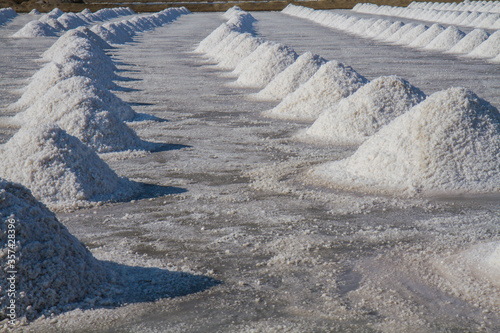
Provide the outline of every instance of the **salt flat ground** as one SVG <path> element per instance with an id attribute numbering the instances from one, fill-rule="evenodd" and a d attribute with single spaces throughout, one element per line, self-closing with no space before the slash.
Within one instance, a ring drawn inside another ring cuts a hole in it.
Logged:
<path id="1" fill-rule="evenodd" d="M 482 273 L 479 257 L 491 252 L 492 243 L 500 241 L 500 197 L 409 199 L 358 194 L 311 187 L 302 183 L 302 175 L 312 165 L 349 156 L 355 148 L 310 145 L 293 141 L 290 136 L 308 125 L 260 118 L 259 112 L 271 108 L 274 104 L 249 100 L 246 96 L 254 91 L 226 86 L 233 80 L 201 57 L 190 53 L 199 42 L 224 20 L 218 13 L 198 13 L 185 16 L 170 24 L 139 36 L 135 41 L 110 51 L 127 80 L 118 83 L 126 89 L 114 92 L 138 111 L 162 118 L 163 122 L 143 121 L 129 124 L 143 139 L 167 144 L 163 151 L 152 153 L 118 153 L 101 155 L 119 174 L 140 182 L 154 184 L 150 199 L 105 205 L 69 213 L 58 213 L 58 218 L 100 259 L 131 265 L 169 269 L 208 275 L 223 283 L 201 293 L 149 303 L 135 303 L 116 308 L 70 311 L 54 318 L 40 319 L 19 330 L 39 332 L 276 332 L 338 331 L 343 332 L 383 332 L 499 331 L 499 284 Z M 257 33 L 266 39 L 285 43 L 299 52 L 309 51 L 346 63 L 370 79 L 383 75 L 399 74 L 428 94 L 453 86 L 466 86 L 499 108 L 500 66 L 436 53 L 421 52 L 353 37 L 304 20 L 273 12 L 255 13 Z M 33 62 L 55 39 L 13 41 L 5 37 L 28 19 L 22 15 L 0 29 L 0 104 L 4 107 L 18 98 L 25 81 L 41 64 Z M 6 141 L 16 129 L 1 127 L 2 141 Z M 154 195 L 160 185 L 164 196 Z"/>

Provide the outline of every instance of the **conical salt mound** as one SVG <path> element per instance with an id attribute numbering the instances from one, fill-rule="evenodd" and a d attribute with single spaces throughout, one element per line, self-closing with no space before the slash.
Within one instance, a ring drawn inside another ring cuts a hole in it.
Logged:
<path id="1" fill-rule="evenodd" d="M 134 119 L 137 114 L 130 106 L 108 90 L 105 86 L 92 79 L 98 73 L 81 62 L 77 61 L 61 65 L 53 63 L 48 64 L 34 75 L 31 82 L 27 87 L 20 99 L 9 107 L 13 109 L 25 109 L 39 102 L 49 89 L 56 85 L 60 82 L 70 78 L 79 77 L 85 77 L 89 80 L 82 80 L 80 86 L 80 91 L 74 90 L 75 96 L 84 96 L 90 99 L 94 99 L 97 107 L 108 110 L 113 110 L 121 121 L 130 121 Z M 21 125 L 34 116 L 26 111 L 18 113 L 12 121 Z M 91 72 L 87 72 L 90 68 Z"/>
<path id="2" fill-rule="evenodd" d="M 469 53 L 468 52 L 467 57 L 478 58 L 493 58 L 500 54 L 500 30 L 490 35 L 489 38 L 474 49 Z"/>
<path id="3" fill-rule="evenodd" d="M 386 41 L 396 43 L 402 39 L 406 34 L 408 32 L 417 26 L 417 24 L 413 23 L 407 23 L 409 24 L 404 24 L 401 28 L 397 30 L 391 35 L 385 38 Z"/>
<path id="4" fill-rule="evenodd" d="M 24 27 L 12 35 L 13 38 L 23 38 L 44 37 L 50 37 L 57 36 L 57 31 L 47 23 L 39 21 L 32 21 L 27 23 Z"/>
<path id="5" fill-rule="evenodd" d="M 374 39 L 379 40 L 385 40 L 389 38 L 393 35 L 405 25 L 404 23 L 400 21 L 397 21 L 391 24 L 388 28 L 381 32 L 378 36 L 374 36 Z"/>
<path id="6" fill-rule="evenodd" d="M 320 115 L 313 125 L 297 138 L 309 141 L 310 140 L 345 145 L 359 145 L 374 134 L 381 128 L 425 99 L 425 94 L 405 80 L 395 76 L 377 78 L 363 86 L 350 96 L 342 100 Z"/>
<path id="7" fill-rule="evenodd" d="M 450 49 L 460 41 L 465 35 L 465 33 L 453 26 L 450 26 L 447 28 L 433 39 L 430 43 L 427 44 L 424 48 L 428 50 L 440 51 L 441 52 L 446 51 Z"/>
<path id="8" fill-rule="evenodd" d="M 418 48 L 422 48 L 426 46 L 432 41 L 440 34 L 444 31 L 446 31 L 444 27 L 438 24 L 433 24 L 431 27 L 421 34 L 414 40 L 408 44 L 409 47 Z"/>
<path id="9" fill-rule="evenodd" d="M 55 55 L 59 53 L 74 39 L 82 38 L 90 40 L 95 46 L 101 49 L 108 49 L 112 47 L 100 37 L 92 31 L 86 27 L 78 27 L 80 28 L 70 30 L 57 39 L 57 41 L 47 50 L 42 54 L 42 59 L 47 61 L 51 61 Z"/>
<path id="10" fill-rule="evenodd" d="M 223 23 L 200 42 L 194 51 L 196 53 L 200 53 L 202 54 L 207 52 L 216 45 L 224 39 L 229 34 L 234 31 L 227 23 Z"/>
<path id="11" fill-rule="evenodd" d="M 216 60 L 224 50 L 227 50 L 227 46 L 232 43 L 233 40 L 242 35 L 238 32 L 234 31 L 232 31 L 222 40 L 212 48 L 207 51 L 206 53 L 206 57 Z"/>
<path id="12" fill-rule="evenodd" d="M 235 73 L 239 72 L 239 77 L 235 83 L 237 86 L 253 88 L 263 88 L 282 71 L 289 66 L 296 60 L 298 56 L 292 48 L 275 42 L 266 42 L 261 45 L 238 65 L 234 71 Z"/>
<path id="13" fill-rule="evenodd" d="M 49 123 L 55 123 L 69 134 L 76 137 L 86 145 L 100 153 L 139 149 L 146 149 L 146 144 L 126 125 L 121 121 L 113 108 L 113 104 L 103 103 L 93 91 L 98 84 L 85 77 L 76 76 L 60 82 L 49 90 L 27 110 L 22 114 L 24 121 L 31 125 Z"/>
<path id="14" fill-rule="evenodd" d="M 60 311 L 69 305 L 82 301 L 86 298 L 91 299 L 101 296 L 104 290 L 103 285 L 110 280 L 109 274 L 100 262 L 96 260 L 84 245 L 76 238 L 57 220 L 56 216 L 34 198 L 30 191 L 20 185 L 0 179 L 0 245 L 5 253 L 8 246 L 8 235 L 15 235 L 16 244 L 15 249 L 16 263 L 11 268 L 7 255 L 0 256 L 0 262 L 2 269 L 0 273 L 0 320 L 9 319 L 10 310 L 6 305 L 11 303 L 8 293 L 10 285 L 8 278 L 12 275 L 8 271 L 15 271 L 15 287 L 16 293 L 15 314 L 17 318 L 26 317 L 29 321 L 45 313 L 49 316 L 56 308 Z"/>
<path id="15" fill-rule="evenodd" d="M 336 61 L 330 61 L 320 67 L 318 71 L 305 83 L 292 93 L 286 96 L 281 103 L 271 110 L 263 112 L 262 115 L 267 117 L 293 120 L 314 121 L 323 112 L 341 99 L 350 95 L 369 81 L 349 66 L 346 66 Z"/>
<path id="16" fill-rule="evenodd" d="M 394 41 L 396 44 L 401 45 L 407 45 L 415 41 L 421 34 L 425 33 L 428 28 L 428 27 L 422 24 L 419 24 L 403 33 L 401 33 L 401 37 L 398 40 Z M 411 24 L 409 24 L 405 26 L 409 26 Z M 404 26 L 402 29 L 399 30 L 403 30 Z M 397 33 L 395 35 L 399 33 L 397 31 Z"/>
<path id="17" fill-rule="evenodd" d="M 239 34 L 242 36 L 234 39 L 232 43 L 229 44 L 227 50 L 229 51 L 220 55 L 218 59 L 219 63 L 218 66 L 222 69 L 234 70 L 243 59 L 247 57 L 259 47 L 265 41 L 261 38 L 253 37 L 250 33 Z"/>
<path id="18" fill-rule="evenodd" d="M 318 70 L 321 66 L 327 62 L 326 60 L 318 55 L 313 54 L 310 52 L 306 52 L 296 59 L 297 60 L 274 78 L 265 88 L 253 96 L 257 98 L 265 100 L 280 100 L 286 97 L 290 93 L 294 91 L 302 84 L 311 78 Z"/>
<path id="19" fill-rule="evenodd" d="M 60 209 L 77 206 L 90 201 L 94 202 L 126 199 L 132 197 L 137 188 L 136 184 L 118 176 L 96 153 L 81 142 L 55 125 L 44 125 L 42 126 L 24 126 L 4 145 L 0 147 L 0 153 L 3 158 L 0 167 L 0 177 L 22 184 L 30 189 L 35 197 L 50 207 L 56 209 Z"/>
<path id="20" fill-rule="evenodd" d="M 467 34 L 467 35 L 460 40 L 457 44 L 447 51 L 447 53 L 462 54 L 466 54 L 470 52 L 486 40 L 488 39 L 489 35 L 487 32 L 481 29 L 475 29 Z"/>
<path id="21" fill-rule="evenodd" d="M 420 193 L 428 195 L 470 193 L 482 193 L 500 190 L 500 115 L 497 109 L 465 88 L 451 88 L 434 94 L 384 127 L 358 148 L 355 154 L 344 160 L 325 164 L 314 168 L 309 174 L 314 182 L 342 188 L 361 190 L 367 192 L 400 193 L 406 195 L 414 195 Z"/>

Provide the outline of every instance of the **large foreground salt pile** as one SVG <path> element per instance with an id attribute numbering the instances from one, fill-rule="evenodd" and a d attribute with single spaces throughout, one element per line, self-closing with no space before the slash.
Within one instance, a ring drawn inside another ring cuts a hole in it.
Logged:
<path id="1" fill-rule="evenodd" d="M 57 209 L 76 206 L 89 201 L 97 202 L 101 201 L 120 200 L 131 198 L 138 189 L 136 184 L 118 176 L 94 151 L 86 146 L 76 138 L 68 134 L 55 125 L 45 125 L 41 126 L 23 126 L 7 143 L 0 147 L 0 152 L 4 158 L 0 166 L 0 177 L 6 179 L 23 184 L 31 190 L 34 196 L 50 207 Z"/>
<path id="2" fill-rule="evenodd" d="M 361 87 L 353 94 L 337 103 L 320 115 L 316 121 L 299 138 L 306 140 L 311 140 L 344 145 L 355 145 L 360 144 L 394 119 L 425 99 L 425 94 L 405 80 L 395 76 L 379 77 Z"/>
<path id="3" fill-rule="evenodd" d="M 327 62 L 326 60 L 318 55 L 313 54 L 310 52 L 306 52 L 298 57 L 294 63 L 289 66 L 275 77 L 267 86 L 258 93 L 254 95 L 257 98 L 267 100 L 281 100 L 294 91 L 302 84 L 311 78 L 318 70 L 321 66 Z"/>
<path id="4" fill-rule="evenodd" d="M 123 118 L 132 118 L 135 114 L 128 104 L 124 103 L 120 99 L 96 82 L 86 77 L 75 76 L 60 82 L 49 89 L 46 93 L 24 112 L 18 113 L 12 121 L 22 125 L 31 125 L 49 123 L 55 123 L 69 134 L 75 136 L 85 144 L 100 153 L 136 149 L 143 149 L 147 147 L 128 126 L 123 123 Z"/>
<path id="5" fill-rule="evenodd" d="M 102 285 L 110 280 L 109 274 L 100 262 L 96 260 L 84 245 L 73 236 L 69 232 L 57 219 L 55 215 L 35 199 L 27 189 L 20 185 L 0 179 L 0 261 L 1 265 L 0 276 L 0 320 L 9 319 L 10 310 L 7 306 L 12 298 L 9 297 L 11 271 L 15 271 L 15 314 L 16 318 L 26 317 L 29 321 L 46 312 L 48 314 L 61 311 L 85 299 L 94 299 L 101 296 L 106 291 Z M 7 230 L 13 230 L 15 237 L 15 247 L 9 247 L 8 236 L 12 234 Z M 15 250 L 15 263 L 8 261 L 7 249 Z"/>
<path id="6" fill-rule="evenodd" d="M 363 144 L 352 156 L 344 160 L 321 165 L 311 170 L 309 175 L 315 183 L 370 192 L 400 193 L 405 195 L 428 194 L 481 193 L 500 190 L 500 115 L 497 109 L 465 88 L 451 88 L 434 94 L 384 127 Z"/>
<path id="7" fill-rule="evenodd" d="M 292 93 L 286 96 L 281 103 L 271 110 L 262 113 L 263 116 L 275 118 L 296 120 L 313 121 L 323 112 L 341 99 L 350 95 L 368 82 L 366 78 L 359 74 L 352 68 L 336 61 L 330 61 L 320 67 L 318 71 L 305 83 Z"/>
<path id="8" fill-rule="evenodd" d="M 257 88 L 264 88 L 273 78 L 287 67 L 293 63 L 298 56 L 292 48 L 279 43 L 271 42 L 267 41 L 262 44 L 253 52 L 240 62 L 233 72 L 234 73 L 240 75 L 235 84 L 242 87 Z"/>

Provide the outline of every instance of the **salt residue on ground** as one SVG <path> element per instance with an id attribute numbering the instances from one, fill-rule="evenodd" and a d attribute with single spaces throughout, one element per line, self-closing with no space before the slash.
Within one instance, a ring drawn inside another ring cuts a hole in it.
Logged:
<path id="1" fill-rule="evenodd" d="M 0 167 L 0 177 L 12 181 L 20 183 L 30 189 L 34 196 L 52 209 L 62 209 L 84 205 L 90 202 L 111 201 L 129 199 L 138 192 L 138 185 L 125 178 L 121 178 L 93 151 L 76 138 L 70 135 L 55 125 L 44 125 L 40 126 L 23 126 L 7 143 L 0 147 L 0 151 L 4 159 Z"/>
<path id="2" fill-rule="evenodd" d="M 320 115 L 313 125 L 296 137 L 301 140 L 330 143 L 344 145 L 359 145 L 394 119 L 425 99 L 425 94 L 405 80 L 395 76 L 388 76 L 378 78 L 361 87 L 353 94 L 337 103 Z"/>
<path id="3" fill-rule="evenodd" d="M 330 61 L 320 67 L 318 71 L 305 83 L 292 93 L 286 96 L 281 103 L 271 110 L 263 112 L 262 115 L 267 117 L 293 120 L 314 121 L 323 112 L 340 100 L 352 94 L 369 81 L 350 67 L 336 61 Z"/>
<path id="4" fill-rule="evenodd" d="M 258 99 L 267 100 L 280 100 L 297 89 L 302 84 L 309 80 L 327 60 L 319 56 L 310 52 L 306 52 L 298 57 L 294 63 L 289 66 L 275 77 L 267 86 L 258 93 L 252 96 Z"/>
<path id="5" fill-rule="evenodd" d="M 471 91 L 464 88 L 451 88 L 434 94 L 410 110 L 394 120 L 361 145 L 354 155 L 344 160 L 325 164 L 314 168 L 307 175 L 314 183 L 369 192 L 399 193 L 406 195 L 415 195 L 421 193 L 427 195 L 437 194 L 482 193 L 500 190 L 500 115 L 497 109 L 478 97 Z"/>

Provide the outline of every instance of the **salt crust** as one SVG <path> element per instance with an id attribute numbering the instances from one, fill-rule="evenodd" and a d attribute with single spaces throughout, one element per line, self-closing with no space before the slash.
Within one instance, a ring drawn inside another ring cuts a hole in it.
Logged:
<path id="1" fill-rule="evenodd" d="M 323 112 L 341 99 L 350 95 L 369 81 L 354 70 L 354 69 L 339 62 L 335 61 L 330 61 L 320 67 L 318 71 L 305 83 L 292 93 L 286 96 L 281 103 L 271 110 L 262 113 L 263 116 L 274 118 L 307 121 L 314 121 Z"/>
<path id="2" fill-rule="evenodd" d="M 294 91 L 302 84 L 309 80 L 327 60 L 310 52 L 306 52 L 298 57 L 294 63 L 289 66 L 275 77 L 267 86 L 258 93 L 253 96 L 256 98 L 266 100 L 281 100 Z"/>
<path id="3" fill-rule="evenodd" d="M 414 195 L 419 194 L 430 195 L 491 192 L 500 190 L 500 115 L 497 109 L 465 88 L 452 88 L 432 94 L 425 100 L 394 120 L 370 138 L 350 157 L 342 161 L 332 162 L 313 168 L 308 175 L 314 183 L 369 192 L 393 193 L 405 195 Z"/>
<path id="4" fill-rule="evenodd" d="M 79 140 L 53 124 L 37 126 L 24 126 L 5 144 L 0 148 L 0 152 L 5 158 L 0 168 L 0 177 L 12 181 L 20 183 L 29 188 L 34 196 L 52 209 L 61 209 L 83 205 L 90 201 L 98 202 L 130 199 L 138 190 L 138 185 L 118 176 L 92 149 L 86 146 Z"/>
<path id="5" fill-rule="evenodd" d="M 397 117 L 408 111 L 412 107 L 421 102 L 426 97 L 424 93 L 404 79 L 394 76 L 384 76 L 376 79 L 359 88 L 354 94 L 340 101 L 324 112 L 317 119 L 299 138 L 307 141 L 311 140 L 342 145 L 359 145 Z"/>

